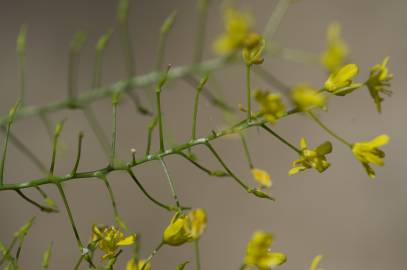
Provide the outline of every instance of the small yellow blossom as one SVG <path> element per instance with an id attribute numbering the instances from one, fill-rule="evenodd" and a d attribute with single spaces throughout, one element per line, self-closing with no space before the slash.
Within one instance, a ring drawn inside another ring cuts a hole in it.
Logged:
<path id="1" fill-rule="evenodd" d="M 285 110 L 285 106 L 283 102 L 280 94 L 276 93 L 267 92 L 257 90 L 259 91 L 255 91 L 254 95 L 256 100 L 259 104 L 260 108 L 260 112 L 268 122 L 272 123 L 276 123 L 277 120 L 282 117 L 286 114 Z"/>
<path id="2" fill-rule="evenodd" d="M 269 249 L 272 244 L 273 240 L 272 234 L 266 232 L 260 231 L 254 232 L 254 234 L 248 244 L 246 250 L 246 255 L 244 261 L 245 266 L 254 266 L 261 270 L 269 270 L 286 262 L 287 259 L 285 254 L 279 253 L 270 252 Z"/>
<path id="3" fill-rule="evenodd" d="M 307 144 L 304 138 L 301 138 L 300 143 L 300 151 L 301 149 L 300 159 L 296 160 L 292 163 L 293 168 L 288 172 L 290 176 L 302 171 L 312 168 L 316 169 L 320 173 L 326 170 L 330 165 L 325 156 L 326 155 L 332 152 L 332 146 L 329 141 L 325 142 L 317 147 L 314 151 L 307 148 Z"/>
<path id="4" fill-rule="evenodd" d="M 141 270 L 145 263 L 147 262 L 144 260 L 140 260 L 136 262 L 137 261 L 133 258 L 128 261 L 126 266 L 126 270 Z M 146 266 L 145 265 L 144 270 L 151 270 L 151 264 L 149 261 Z"/>
<path id="5" fill-rule="evenodd" d="M 362 86 L 362 84 L 352 82 L 353 77 L 355 77 L 358 73 L 358 66 L 355 64 L 349 64 L 344 66 L 338 70 L 330 74 L 328 78 L 325 83 L 325 89 L 333 94 L 342 96 L 350 93 L 356 89 Z"/>
<path id="6" fill-rule="evenodd" d="M 102 257 L 102 259 L 106 259 L 114 256 L 117 250 L 120 246 L 124 246 L 131 245 L 136 241 L 136 235 L 134 234 L 126 237 L 123 233 L 113 226 L 109 227 L 105 226 L 99 227 L 94 224 L 92 231 L 92 242 L 96 243 L 99 248 L 105 253 Z"/>
<path id="7" fill-rule="evenodd" d="M 390 85 L 390 81 L 393 77 L 393 74 L 389 74 L 387 66 L 390 58 L 386 57 L 381 64 L 378 64 L 372 67 L 369 78 L 366 83 L 370 93 L 376 104 L 377 110 L 379 112 L 381 112 L 381 102 L 383 101 L 383 97 L 380 96 L 380 93 L 390 96 L 392 92 L 388 89 Z"/>
<path id="8" fill-rule="evenodd" d="M 328 26 L 327 31 L 327 46 L 325 50 L 321 56 L 321 62 L 324 66 L 329 72 L 334 72 L 338 70 L 344 63 L 348 55 L 348 48 L 346 44 L 341 37 L 341 25 L 337 23 L 333 23 Z"/>
<path id="9" fill-rule="evenodd" d="M 206 228 L 207 224 L 207 219 L 206 214 L 204 210 L 200 208 L 193 210 L 187 215 L 176 213 L 172 219 L 170 223 L 165 230 L 163 234 L 163 239 L 164 243 L 174 246 L 178 246 L 183 244 L 189 242 L 196 240 L 201 236 Z"/>
<path id="10" fill-rule="evenodd" d="M 265 48 L 265 41 L 263 37 L 256 33 L 250 33 L 246 39 L 244 43 L 244 46 L 242 52 L 242 56 L 244 60 L 247 65 L 257 65 L 262 64 L 264 60 L 262 55 Z"/>
<path id="11" fill-rule="evenodd" d="M 325 106 L 326 100 L 326 96 L 323 95 L 316 90 L 309 86 L 305 84 L 303 84 L 295 87 L 292 91 L 291 96 L 293 101 L 297 106 L 299 110 L 303 111 L 307 111 L 315 108 L 318 107 L 324 108 Z"/>
<path id="12" fill-rule="evenodd" d="M 226 8 L 224 15 L 224 22 L 225 32 L 215 41 L 214 46 L 215 51 L 219 54 L 225 54 L 233 52 L 242 47 L 246 39 L 251 32 L 252 24 L 252 19 L 249 13 L 242 12 L 237 10 L 233 8 Z"/>
<path id="13" fill-rule="evenodd" d="M 256 181 L 262 186 L 260 187 L 270 188 L 272 184 L 270 176 L 266 171 L 257 168 L 253 168 L 251 171 L 254 179 Z"/>
<path id="14" fill-rule="evenodd" d="M 320 268 L 318 268 L 318 266 L 322 258 L 322 255 L 319 255 L 315 256 L 310 266 L 310 270 L 323 270 Z"/>
<path id="15" fill-rule="evenodd" d="M 374 170 L 370 167 L 369 162 L 378 166 L 383 166 L 384 164 L 383 160 L 381 160 L 385 157 L 385 153 L 381 150 L 377 148 L 384 145 L 386 145 L 390 139 L 388 135 L 380 135 L 370 141 L 366 142 L 360 142 L 354 143 L 352 147 L 352 151 L 357 160 L 361 162 L 367 173 L 371 178 L 375 178 L 375 174 Z"/>
<path id="16" fill-rule="evenodd" d="M 188 214 L 191 224 L 191 236 L 193 240 L 197 240 L 202 235 L 205 230 L 207 226 L 207 216 L 205 211 L 201 208 L 198 208 L 193 210 Z"/>

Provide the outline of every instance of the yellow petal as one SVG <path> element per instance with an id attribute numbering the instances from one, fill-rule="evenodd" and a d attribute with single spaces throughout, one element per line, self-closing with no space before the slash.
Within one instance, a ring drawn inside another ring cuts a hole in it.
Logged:
<path id="1" fill-rule="evenodd" d="M 387 144 L 389 142 L 390 138 L 388 135 L 384 134 L 379 136 L 378 136 L 371 141 L 370 143 L 372 146 L 377 148 L 377 147 Z"/>
<path id="2" fill-rule="evenodd" d="M 310 267 L 310 270 L 317 270 L 318 265 L 322 258 L 322 255 L 317 255 L 313 260 Z"/>
<path id="3" fill-rule="evenodd" d="M 305 139 L 303 136 L 300 140 L 300 149 L 303 150 L 307 148 L 307 144 Z"/>
<path id="4" fill-rule="evenodd" d="M 254 168 L 251 171 L 254 179 L 262 186 L 269 188 L 270 188 L 272 184 L 271 179 L 269 175 L 266 171 L 260 169 Z"/>
<path id="5" fill-rule="evenodd" d="M 265 259 L 266 260 L 266 264 L 269 269 L 274 267 L 277 266 L 281 265 L 287 261 L 287 258 L 285 254 L 281 253 L 268 253 Z"/>
<path id="6" fill-rule="evenodd" d="M 352 81 L 351 81 L 354 76 L 357 75 L 358 71 L 358 66 L 355 64 L 348 64 L 330 75 L 325 83 L 325 87 L 327 90 L 332 92 L 347 86 L 351 85 Z"/>
<path id="7" fill-rule="evenodd" d="M 288 175 L 291 176 L 296 174 L 300 172 L 301 171 L 305 170 L 307 168 L 303 166 L 298 166 L 300 167 L 295 167 L 289 170 Z"/>
<path id="8" fill-rule="evenodd" d="M 136 239 L 136 235 L 134 234 L 132 235 L 131 235 L 118 242 L 117 245 L 120 246 L 133 245 L 131 244 L 135 243 Z"/>
<path id="9" fill-rule="evenodd" d="M 339 70 L 337 74 L 337 79 L 340 81 L 345 81 L 351 79 L 358 74 L 358 66 L 355 64 L 348 64 Z"/>

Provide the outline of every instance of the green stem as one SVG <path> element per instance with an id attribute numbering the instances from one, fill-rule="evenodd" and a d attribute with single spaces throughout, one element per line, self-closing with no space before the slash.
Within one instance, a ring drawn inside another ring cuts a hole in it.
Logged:
<path id="1" fill-rule="evenodd" d="M 160 148 L 160 152 L 164 152 L 165 147 L 164 144 L 163 126 L 162 115 L 161 108 L 160 95 L 161 91 L 159 90 L 160 91 L 156 91 L 156 96 L 157 112 L 159 128 L 159 136 Z"/>
<path id="2" fill-rule="evenodd" d="M 205 144 L 222 166 L 229 175 L 241 186 L 247 191 L 249 192 L 250 188 L 240 179 L 231 171 L 219 155 L 213 147 L 209 142 L 206 142 Z"/>
<path id="3" fill-rule="evenodd" d="M 83 111 L 85 118 L 89 124 L 89 125 L 96 137 L 100 145 L 105 153 L 107 157 L 110 157 L 110 148 L 106 133 L 105 132 L 101 126 L 95 115 L 93 110 L 89 107 L 84 107 Z"/>
<path id="4" fill-rule="evenodd" d="M 32 161 L 32 162 L 40 171 L 44 173 L 48 171 L 46 167 L 34 153 L 16 136 L 10 131 L 9 134 L 9 138 L 10 142 L 26 156 Z M 2 127 L 1 126 L 2 131 L 6 134 L 6 128 Z"/>
<path id="5" fill-rule="evenodd" d="M 198 89 L 195 94 L 194 103 L 193 117 L 192 122 L 192 139 L 195 140 L 196 138 L 196 134 L 197 118 L 199 102 L 199 97 L 201 92 L 202 91 Z"/>
<path id="6" fill-rule="evenodd" d="M 54 212 L 59 212 L 55 209 L 47 206 L 42 205 L 39 203 L 38 203 L 27 196 L 20 190 L 16 190 L 17 194 L 26 201 L 30 203 L 36 207 L 41 211 L 49 213 Z"/>
<path id="7" fill-rule="evenodd" d="M 164 245 L 164 244 L 163 240 L 153 251 L 146 260 L 141 269 L 141 270 L 145 270 L 145 269 L 149 263 L 150 263 L 152 259 Z"/>
<path id="8" fill-rule="evenodd" d="M 263 35 L 267 40 L 272 40 L 280 24 L 290 5 L 293 0 L 279 0 L 279 1 L 268 21 L 265 28 Z"/>
<path id="9" fill-rule="evenodd" d="M 247 159 L 250 169 L 253 169 L 254 167 L 253 163 L 248 146 L 246 141 L 245 136 L 243 133 L 239 133 L 240 139 L 242 143 L 244 150 L 245 155 Z"/>
<path id="10" fill-rule="evenodd" d="M 74 267 L 74 270 L 78 270 L 84 258 L 84 257 L 85 256 L 81 255 Z"/>
<path id="11" fill-rule="evenodd" d="M 163 167 L 164 171 L 166 175 L 166 177 L 170 186 L 171 192 L 174 199 L 176 203 L 178 209 L 181 210 L 181 208 L 179 200 L 176 192 L 175 189 L 174 185 L 165 162 L 164 159 L 160 159 L 160 161 Z"/>
<path id="12" fill-rule="evenodd" d="M 119 223 L 119 226 L 126 230 L 128 229 L 124 224 L 121 219 L 117 206 L 113 191 L 107 178 L 106 175 L 101 175 L 99 178 L 103 181 L 108 191 L 110 200 L 111 200 L 113 211 L 115 218 L 116 222 Z"/>
<path id="13" fill-rule="evenodd" d="M 51 122 L 46 114 L 40 113 L 42 114 L 39 114 L 40 119 L 44 126 L 46 130 L 48 136 L 51 142 L 53 138 L 53 131 Z"/>
<path id="14" fill-rule="evenodd" d="M 26 54 L 22 53 L 18 55 L 19 60 L 20 72 L 20 85 L 21 83 L 20 90 L 20 98 L 21 106 L 23 106 L 25 105 L 26 95 L 26 70 L 25 59 L 25 55 Z"/>
<path id="15" fill-rule="evenodd" d="M 160 202 L 151 196 L 145 189 L 141 184 L 134 174 L 130 168 L 127 171 L 130 176 L 132 179 L 137 185 L 145 196 L 151 201 L 155 204 L 162 208 L 167 209 L 165 210 L 172 211 L 173 209 L 173 207 Z"/>
<path id="16" fill-rule="evenodd" d="M 250 120 L 252 116 L 251 113 L 251 65 L 246 65 L 246 86 L 247 104 L 247 119 Z"/>
<path id="17" fill-rule="evenodd" d="M 200 169 L 206 173 L 211 176 L 226 177 L 230 176 L 225 172 L 221 171 L 213 171 L 207 168 L 206 168 L 194 160 L 192 159 L 187 155 L 182 152 L 178 152 L 177 154 L 181 156 L 190 162 L 195 166 Z M 219 175 L 216 174 L 218 173 Z"/>
<path id="18" fill-rule="evenodd" d="M 132 43 L 130 37 L 128 23 L 128 17 L 124 22 L 120 24 L 120 33 L 123 49 L 123 54 L 125 62 L 126 70 L 127 74 L 127 78 L 129 78 L 133 77 L 135 73 L 134 56 L 133 50 L 132 47 Z"/>
<path id="19" fill-rule="evenodd" d="M 279 140 L 299 154 L 301 154 L 301 150 L 296 147 L 271 129 L 270 129 L 265 123 L 260 126 L 267 131 Z"/>
<path id="20" fill-rule="evenodd" d="M 292 88 L 288 85 L 278 78 L 273 74 L 265 69 L 265 68 L 261 66 L 257 66 L 254 70 L 254 73 L 258 75 L 260 77 L 267 83 L 271 86 L 276 88 L 280 90 L 286 95 L 288 95 L 290 92 Z"/>
<path id="21" fill-rule="evenodd" d="M 158 160 L 163 157 L 176 154 L 181 151 L 189 149 L 189 148 L 204 144 L 208 141 L 216 140 L 221 137 L 237 133 L 252 127 L 259 126 L 266 122 L 263 120 L 253 119 L 249 123 L 245 120 L 228 128 L 212 133 L 206 137 L 201 138 L 178 145 L 174 147 L 170 148 L 163 152 L 159 152 L 145 156 L 138 160 L 135 165 L 130 167 L 138 166 L 144 163 L 154 160 Z M 96 177 L 101 174 L 107 174 L 113 171 L 127 171 L 128 167 L 117 166 L 113 168 L 110 166 L 91 171 L 80 172 L 74 177 L 70 175 L 47 177 L 40 178 L 21 183 L 7 184 L 1 187 L 0 190 L 9 190 L 22 189 L 54 183 L 54 181 L 64 182 L 82 179 L 86 179 Z M 294 112 L 288 114 L 288 115 L 294 113 Z"/>
<path id="22" fill-rule="evenodd" d="M 60 183 L 56 181 L 55 183 L 57 187 L 62 199 L 66 210 L 68 215 L 69 220 L 73 230 L 77 243 L 78 246 L 81 252 L 83 251 L 83 247 L 77 228 L 75 223 L 73 217 L 71 210 L 61 183 Z"/>
<path id="23" fill-rule="evenodd" d="M 57 124 L 55 132 L 52 143 L 52 152 L 51 163 L 49 171 L 49 176 L 53 176 L 54 174 L 55 164 L 56 156 L 58 141 L 63 124 L 63 122 L 61 122 Z"/>
<path id="24" fill-rule="evenodd" d="M 73 169 L 71 173 L 72 175 L 76 175 L 78 167 L 80 162 L 82 147 L 82 143 L 84 135 L 83 132 L 80 132 L 78 136 L 78 140 L 77 153 L 76 160 Z"/>
<path id="25" fill-rule="evenodd" d="M 333 131 L 324 124 L 312 111 L 308 111 L 307 114 L 323 129 L 329 134 L 345 145 L 351 148 L 353 147 L 352 143 L 351 143 L 340 136 Z"/>
<path id="26" fill-rule="evenodd" d="M 211 0 L 200 0 L 198 1 L 197 12 L 197 27 L 196 32 L 195 45 L 193 57 L 193 63 L 196 64 L 202 61 L 203 52 L 206 34 L 206 25 L 208 12 L 209 2 Z"/>
<path id="27" fill-rule="evenodd" d="M 150 154 L 152 138 L 153 131 L 156 126 L 158 122 L 158 117 L 156 116 L 154 116 L 152 120 L 149 124 L 148 129 L 147 141 L 147 145 L 145 155 L 148 156 Z"/>
<path id="28" fill-rule="evenodd" d="M 93 75 L 92 80 L 92 89 L 99 89 L 101 86 L 101 81 L 102 67 L 102 63 L 103 53 L 98 51 L 97 50 L 95 58 Z"/>
<path id="29" fill-rule="evenodd" d="M 10 120 L 8 124 L 6 129 L 6 133 L 5 138 L 3 144 L 3 149 L 1 161 L 0 168 L 0 186 L 3 186 L 4 182 L 4 172 L 5 164 L 7 153 L 8 145 L 8 141 L 10 133 L 11 125 L 12 125 L 12 121 Z"/>
<path id="30" fill-rule="evenodd" d="M 15 119 L 19 119 L 24 117 L 45 114 L 66 109 L 74 109 L 73 104 L 77 107 L 84 107 L 96 101 L 107 97 L 111 97 L 112 93 L 117 92 L 129 92 L 133 89 L 148 86 L 154 84 L 162 78 L 162 73 L 156 72 L 155 71 L 150 73 L 132 78 L 124 81 L 120 81 L 110 86 L 94 91 L 90 90 L 78 95 L 74 101 L 67 99 L 49 103 L 45 105 L 37 106 L 27 106 L 19 110 L 16 114 Z M 232 62 L 233 59 L 229 58 L 218 58 L 209 60 L 197 65 L 182 66 L 174 68 L 169 71 L 167 79 L 172 80 L 197 73 L 205 73 L 219 69 Z M 8 120 L 8 116 L 0 117 L 0 126 L 5 126 Z"/>
<path id="31" fill-rule="evenodd" d="M 18 34 L 16 45 L 16 49 L 18 60 L 20 75 L 20 97 L 19 97 L 22 108 L 25 104 L 26 100 L 26 65 L 25 61 L 26 47 L 26 41 L 27 29 L 26 25 L 22 25 L 20 29 L 19 36 Z"/>
<path id="32" fill-rule="evenodd" d="M 196 261 L 196 266 L 197 270 L 201 270 L 201 266 L 200 253 L 199 243 L 199 239 L 198 239 L 194 241 L 194 245 Z"/>
<path id="33" fill-rule="evenodd" d="M 13 259 L 10 255 L 11 250 L 13 249 L 15 244 L 17 243 L 18 237 L 14 236 L 12 240 L 12 241 L 7 249 L 4 254 L 0 261 L 0 267 L 6 259 Z"/>
<path id="34" fill-rule="evenodd" d="M 227 112 L 231 113 L 235 111 L 235 110 L 232 106 L 228 105 L 225 101 L 220 98 L 216 97 L 206 86 L 203 86 L 202 91 L 203 89 L 202 94 L 213 106 L 217 107 L 223 111 L 223 112 Z M 194 77 L 189 75 L 187 76 L 182 77 L 183 80 L 194 88 L 199 84 L 199 81 Z"/>
<path id="35" fill-rule="evenodd" d="M 117 108 L 119 95 L 118 93 L 114 93 L 112 97 L 112 134 L 111 149 L 110 164 L 113 168 L 114 167 L 116 158 L 116 150 L 117 130 Z"/>

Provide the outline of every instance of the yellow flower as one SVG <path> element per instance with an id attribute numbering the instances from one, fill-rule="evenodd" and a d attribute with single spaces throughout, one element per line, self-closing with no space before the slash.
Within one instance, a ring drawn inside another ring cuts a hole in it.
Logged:
<path id="1" fill-rule="evenodd" d="M 310 270 L 322 270 L 321 268 L 317 268 L 322 258 L 322 255 L 317 255 L 313 260 L 310 267 Z"/>
<path id="2" fill-rule="evenodd" d="M 120 246 L 124 246 L 131 245 L 135 242 L 136 238 L 135 234 L 126 237 L 123 233 L 113 226 L 109 227 L 104 226 L 100 227 L 94 225 L 92 231 L 92 242 L 95 242 L 99 248 L 105 253 L 102 257 L 102 259 L 106 259 L 115 255 L 116 251 Z"/>
<path id="3" fill-rule="evenodd" d="M 270 188 L 272 184 L 271 179 L 269 175 L 266 171 L 257 168 L 253 168 L 251 171 L 254 179 L 262 186 L 260 187 Z"/>
<path id="4" fill-rule="evenodd" d="M 242 52 L 242 56 L 244 60 L 247 65 L 257 65 L 263 63 L 264 60 L 262 56 L 265 46 L 265 41 L 263 37 L 256 33 L 250 33 L 246 39 L 244 43 L 244 46 Z"/>
<path id="5" fill-rule="evenodd" d="M 383 99 L 380 95 L 380 93 L 390 96 L 392 92 L 388 89 L 390 85 L 390 81 L 393 77 L 393 75 L 389 73 L 387 66 L 390 58 L 386 57 L 381 64 L 378 64 L 372 67 L 369 78 L 366 83 L 370 93 L 376 104 L 378 112 L 381 112 L 381 103 Z"/>
<path id="6" fill-rule="evenodd" d="M 348 49 L 346 43 L 342 40 L 341 35 L 341 25 L 337 23 L 333 23 L 328 26 L 327 31 L 327 46 L 325 50 L 321 56 L 321 62 L 324 66 L 329 72 L 334 72 L 338 70 L 344 63 L 348 54 Z"/>
<path id="7" fill-rule="evenodd" d="M 196 208 L 198 209 L 193 210 L 188 214 L 191 224 L 191 236 L 193 240 L 197 240 L 202 235 L 205 230 L 207 226 L 207 216 L 205 211 L 201 208 Z"/>
<path id="8" fill-rule="evenodd" d="M 297 106 L 299 110 L 303 111 L 307 111 L 313 109 L 317 107 L 321 107 L 321 108 L 325 107 L 326 100 L 326 96 L 323 95 L 316 90 L 307 85 L 303 84 L 295 87 L 292 91 L 291 96 L 293 101 Z"/>
<path id="9" fill-rule="evenodd" d="M 273 236 L 269 233 L 261 231 L 254 232 L 254 234 L 248 244 L 246 250 L 246 255 L 244 261 L 245 266 L 254 266 L 261 270 L 269 270 L 286 262 L 286 255 L 282 253 L 278 253 L 270 252 L 269 249 L 272 244 L 273 240 Z"/>
<path id="10" fill-rule="evenodd" d="M 207 225 L 207 219 L 205 211 L 202 209 L 196 209 L 191 211 L 188 215 L 185 215 L 180 213 L 176 213 L 172 219 L 170 223 L 165 230 L 163 234 L 163 239 L 164 243 L 174 246 L 178 246 L 183 244 L 189 242 L 196 240 L 202 235 Z"/>
<path id="11" fill-rule="evenodd" d="M 252 23 L 252 19 L 250 14 L 242 12 L 232 8 L 226 8 L 224 15 L 224 22 L 225 32 L 215 41 L 214 46 L 215 51 L 219 54 L 225 54 L 230 53 L 235 51 L 243 46 L 245 40 L 251 31 Z"/>
<path id="12" fill-rule="evenodd" d="M 292 164 L 293 167 L 288 173 L 290 176 L 302 171 L 312 168 L 316 169 L 320 173 L 326 170 L 330 165 L 325 156 L 326 155 L 332 152 L 332 146 L 329 141 L 325 142 L 317 147 L 314 151 L 307 148 L 306 142 L 304 138 L 301 138 L 300 143 L 301 154 L 300 155 L 300 159 L 296 160 Z"/>
<path id="13" fill-rule="evenodd" d="M 276 93 L 272 93 L 258 90 L 254 94 L 256 100 L 259 104 L 260 108 L 260 113 L 264 116 L 267 121 L 271 123 L 275 123 L 277 120 L 285 115 L 285 106 L 282 101 L 281 96 L 280 94 Z"/>
<path id="14" fill-rule="evenodd" d="M 127 262 L 126 270 L 141 270 L 144 265 L 147 262 L 144 260 L 140 260 L 136 262 L 137 261 L 133 258 Z M 151 265 L 149 261 L 143 270 L 151 270 Z"/>
<path id="15" fill-rule="evenodd" d="M 163 242 L 169 245 L 176 246 L 181 245 L 191 240 L 190 229 L 190 222 L 188 216 L 182 215 L 178 213 L 176 213 L 172 219 L 170 223 L 165 230 L 163 234 Z"/>
<path id="16" fill-rule="evenodd" d="M 356 89 L 362 86 L 362 84 L 352 82 L 353 77 L 358 74 L 358 66 L 355 64 L 349 64 L 330 74 L 328 78 L 325 83 L 325 89 L 330 92 L 336 95 L 342 96 L 350 93 Z"/>
<path id="17" fill-rule="evenodd" d="M 361 162 L 367 173 L 371 178 L 375 178 L 375 174 L 374 170 L 370 167 L 369 162 L 378 166 L 383 166 L 384 164 L 383 160 L 381 160 L 385 157 L 385 153 L 381 150 L 377 148 L 384 145 L 386 145 L 390 139 L 388 135 L 380 135 L 370 141 L 366 142 L 360 142 L 354 143 L 352 147 L 352 151 L 357 160 Z"/>

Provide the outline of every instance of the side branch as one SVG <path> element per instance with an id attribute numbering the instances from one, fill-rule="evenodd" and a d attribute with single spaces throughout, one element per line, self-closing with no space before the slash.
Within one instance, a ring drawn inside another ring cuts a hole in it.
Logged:
<path id="1" fill-rule="evenodd" d="M 261 119 L 255 119 L 255 118 L 250 121 L 243 121 L 232 127 L 215 132 L 214 130 L 209 136 L 193 140 L 158 153 L 148 155 L 136 161 L 134 165 L 130 162 L 125 166 L 121 165 L 113 166 L 110 165 L 104 168 L 97 170 L 85 172 L 79 172 L 74 175 L 70 174 L 63 176 L 56 176 L 40 178 L 21 183 L 13 184 L 6 184 L 0 188 L 0 191 L 5 190 L 17 190 L 49 184 L 55 183 L 56 181 L 60 183 L 73 180 L 85 178 L 92 178 L 97 177 L 102 174 L 106 175 L 113 171 L 127 171 L 129 167 L 134 167 L 153 160 L 159 160 L 166 156 L 178 154 L 182 151 L 193 147 L 197 145 L 205 144 L 208 142 L 227 135 L 239 133 L 243 130 L 256 126 L 260 126 L 266 122 Z"/>
<path id="2" fill-rule="evenodd" d="M 15 116 L 15 120 L 25 117 L 48 113 L 65 109 L 71 109 L 80 108 L 99 100 L 110 96 L 115 92 L 129 92 L 134 89 L 144 87 L 155 83 L 161 78 L 162 74 L 159 72 L 152 72 L 147 74 L 134 77 L 133 79 L 120 81 L 108 87 L 103 87 L 99 89 L 92 89 L 96 91 L 87 91 L 73 100 L 67 99 L 60 101 L 50 103 L 46 105 L 38 106 L 26 106 L 18 111 Z M 202 64 L 175 67 L 170 70 L 168 74 L 168 80 L 172 80 L 196 73 L 206 73 L 220 68 L 232 62 L 232 57 L 226 58 L 217 58 L 203 62 Z M 8 117 L 3 115 L 0 119 L 0 125 L 1 127 L 6 125 Z"/>

